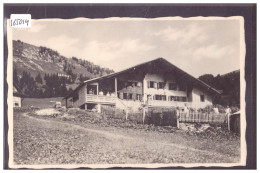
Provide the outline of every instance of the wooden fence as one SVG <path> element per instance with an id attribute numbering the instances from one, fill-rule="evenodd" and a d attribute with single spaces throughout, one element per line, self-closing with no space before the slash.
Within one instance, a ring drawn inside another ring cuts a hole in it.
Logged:
<path id="1" fill-rule="evenodd" d="M 180 113 L 173 109 L 150 109 L 145 113 L 145 117 L 143 117 L 143 110 L 137 111 L 125 110 L 116 108 L 112 106 L 106 106 L 102 105 L 101 108 L 101 112 L 105 117 L 109 117 L 119 119 L 123 119 L 137 122 L 138 123 L 152 124 L 160 126 L 166 126 L 168 125 L 173 126 L 177 126 L 177 119 L 179 121 L 178 122 L 189 123 L 205 123 L 218 124 L 227 123 L 227 116 L 223 113 L 221 113 L 217 114 L 213 113 L 191 112 L 187 113 L 182 112 Z"/>
<path id="2" fill-rule="evenodd" d="M 177 114 L 176 110 L 170 109 L 160 108 L 162 109 L 149 109 L 145 118 L 145 123 L 148 124 L 153 124 L 157 126 L 177 126 Z"/>
<path id="3" fill-rule="evenodd" d="M 191 123 L 195 122 L 200 123 L 227 123 L 227 116 L 223 113 L 215 114 L 217 113 L 208 113 L 196 112 L 192 112 L 186 113 L 183 112 L 179 113 L 179 122 L 184 122 Z"/>
<path id="4" fill-rule="evenodd" d="M 127 110 L 127 111 L 122 109 L 116 108 L 112 106 L 101 105 L 101 113 L 106 117 L 108 117 L 118 119 L 123 119 L 137 122 L 138 123 L 142 123 L 143 121 L 143 114 L 142 110 L 138 111 Z"/>
<path id="5" fill-rule="evenodd" d="M 127 119 L 138 123 L 143 123 L 143 111 L 141 110 L 136 111 L 128 110 L 128 112 Z"/>
<path id="6" fill-rule="evenodd" d="M 115 113 L 115 107 L 103 105 L 101 105 L 101 113 L 107 117 L 114 117 Z"/>

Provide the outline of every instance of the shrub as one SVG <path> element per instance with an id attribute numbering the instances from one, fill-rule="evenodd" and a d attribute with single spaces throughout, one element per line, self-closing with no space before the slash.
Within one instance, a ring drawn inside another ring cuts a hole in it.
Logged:
<path id="1" fill-rule="evenodd" d="M 240 109 L 239 108 L 235 106 L 231 106 L 230 108 L 232 113 L 235 113 L 239 111 Z"/>

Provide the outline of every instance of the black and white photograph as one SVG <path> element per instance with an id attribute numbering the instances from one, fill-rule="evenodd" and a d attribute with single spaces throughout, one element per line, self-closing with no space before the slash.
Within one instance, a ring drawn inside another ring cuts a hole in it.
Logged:
<path id="1" fill-rule="evenodd" d="M 245 82 L 245 61 L 246 51 L 244 21 L 243 16 L 217 17 L 207 17 L 197 16 L 185 18 L 176 16 L 168 17 L 146 18 L 126 17 L 92 18 L 82 17 L 70 19 L 51 18 L 31 19 L 29 27 L 13 27 L 14 21 L 7 19 L 7 35 L 8 49 L 7 72 L 8 93 L 7 97 L 8 111 L 8 137 L 9 157 L 8 164 L 10 168 L 77 168 L 81 167 L 94 168 L 128 167 L 141 168 L 216 166 L 220 167 L 245 166 L 247 154 L 246 145 Z"/>

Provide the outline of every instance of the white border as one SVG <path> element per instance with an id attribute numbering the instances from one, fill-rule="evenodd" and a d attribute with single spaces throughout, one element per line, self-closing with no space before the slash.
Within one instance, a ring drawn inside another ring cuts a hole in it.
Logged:
<path id="1" fill-rule="evenodd" d="M 224 167 L 241 166 L 245 166 L 246 160 L 246 147 L 245 132 L 246 128 L 245 107 L 245 81 L 244 76 L 245 54 L 245 42 L 244 21 L 243 17 L 236 16 L 234 17 L 193 17 L 189 18 L 175 17 L 155 18 L 151 19 L 141 18 L 121 18 L 115 17 L 117 18 L 95 19 L 80 18 L 70 19 L 39 19 L 37 20 L 46 21 L 54 20 L 59 21 L 63 20 L 70 21 L 85 21 L 89 20 L 93 21 L 108 20 L 112 21 L 129 20 L 139 20 L 137 21 L 144 20 L 239 20 L 240 22 L 240 66 L 241 98 L 241 155 L 241 159 L 239 163 L 202 163 L 192 164 L 188 163 L 174 164 L 93 164 L 71 165 L 15 165 L 13 162 L 13 113 L 12 102 L 12 90 L 8 90 L 8 119 L 9 129 L 8 134 L 9 154 L 9 168 L 29 168 L 36 169 L 53 168 L 57 168 L 72 169 L 81 167 L 96 168 L 126 167 L 154 168 L 163 167 L 173 167 L 180 166 L 188 168 L 191 167 L 203 166 L 206 167 L 217 166 Z M 12 49 L 9 49 L 8 55 L 7 82 L 11 89 L 13 85 L 12 80 L 13 79 L 12 74 L 13 70 L 12 63 L 13 65 L 12 58 Z M 12 47 L 12 34 L 9 23 L 8 24 L 7 36 L 8 40 L 8 48 Z"/>

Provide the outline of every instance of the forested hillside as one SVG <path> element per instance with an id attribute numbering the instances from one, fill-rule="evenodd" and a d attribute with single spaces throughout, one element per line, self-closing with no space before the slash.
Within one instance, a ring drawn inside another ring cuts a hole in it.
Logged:
<path id="1" fill-rule="evenodd" d="M 199 79 L 212 86 L 216 88 L 217 89 L 222 91 L 222 95 L 216 98 L 215 99 L 215 103 L 217 104 L 235 106 L 239 106 L 240 104 L 240 70 L 238 70 L 222 75 L 218 75 L 214 77 L 212 74 L 206 74 L 199 77 Z"/>
<path id="2" fill-rule="evenodd" d="M 65 96 L 70 90 L 74 89 L 77 85 L 85 80 L 109 74 L 115 72 L 108 68 L 102 67 L 84 59 L 84 60 L 74 57 L 68 58 L 63 56 L 58 52 L 49 48 L 43 47 L 42 46 L 38 47 L 30 44 L 25 43 L 19 40 L 13 42 L 13 60 L 14 80 L 23 92 L 30 97 L 50 97 Z"/>

